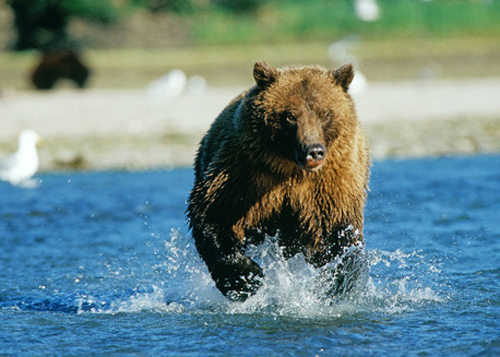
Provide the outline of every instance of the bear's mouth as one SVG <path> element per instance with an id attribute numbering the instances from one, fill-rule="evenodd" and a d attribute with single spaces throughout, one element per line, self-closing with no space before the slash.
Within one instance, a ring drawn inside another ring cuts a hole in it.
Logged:
<path id="1" fill-rule="evenodd" d="M 314 160 L 310 159 L 312 160 L 306 160 L 306 162 L 298 165 L 303 169 L 307 171 L 313 171 L 317 170 L 324 164 L 324 160 Z"/>

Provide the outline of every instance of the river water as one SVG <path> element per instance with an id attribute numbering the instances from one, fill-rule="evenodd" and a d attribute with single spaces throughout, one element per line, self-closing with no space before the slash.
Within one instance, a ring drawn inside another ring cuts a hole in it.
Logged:
<path id="1" fill-rule="evenodd" d="M 252 251 L 263 266 L 266 276 L 262 290 L 244 303 L 228 301 L 219 294 L 197 254 L 187 230 L 184 214 L 188 193 L 193 181 L 191 169 L 138 172 L 59 173 L 39 175 L 40 185 L 33 189 L 19 188 L 0 182 L 0 355 L 126 355 L 300 356 L 367 355 L 407 356 L 424 355 L 461 356 L 500 356 L 500 155 L 431 159 L 378 161 L 374 163 L 365 224 L 366 256 L 370 269 L 365 285 L 343 299 L 324 299 L 315 294 L 314 271 L 299 255 L 286 262 L 271 239 Z"/>

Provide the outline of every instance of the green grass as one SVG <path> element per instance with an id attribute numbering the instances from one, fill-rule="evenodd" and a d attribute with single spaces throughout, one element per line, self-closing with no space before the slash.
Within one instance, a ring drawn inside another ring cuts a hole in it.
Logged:
<path id="1" fill-rule="evenodd" d="M 491 35 L 500 33 L 500 1 L 437 0 L 428 2 L 415 0 L 378 0 L 382 16 L 377 22 L 363 22 L 356 18 L 351 0 L 276 0 L 267 2 L 255 15 L 236 15 L 213 9 L 191 15 L 187 20 L 193 30 L 195 43 L 206 44 L 249 43 L 268 43 L 284 41 L 333 39 L 354 33 L 370 39 L 376 38 L 419 37 L 435 37 L 465 35 Z"/>

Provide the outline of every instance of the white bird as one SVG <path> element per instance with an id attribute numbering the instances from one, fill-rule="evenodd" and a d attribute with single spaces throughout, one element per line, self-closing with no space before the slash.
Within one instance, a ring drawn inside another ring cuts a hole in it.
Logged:
<path id="1" fill-rule="evenodd" d="M 35 183 L 30 179 L 37 171 L 39 167 L 39 159 L 36 145 L 41 141 L 39 136 L 34 130 L 25 130 L 20 134 L 19 139 L 18 150 L 4 161 L 0 162 L 0 179 L 9 182 L 13 185 L 18 185 L 30 187 L 33 187 Z"/>
<path id="2" fill-rule="evenodd" d="M 354 54 L 357 46 L 358 46 L 358 38 L 355 36 L 347 36 L 347 37 L 331 44 L 328 48 L 328 55 L 330 58 L 336 65 L 348 63 L 352 63 L 356 68 L 354 79 L 349 87 L 349 93 L 354 96 L 357 96 L 365 92 L 368 88 L 368 82 L 366 78 L 359 69 L 359 58 Z"/>
<path id="3" fill-rule="evenodd" d="M 355 0 L 355 11 L 357 16 L 360 20 L 369 22 L 378 20 L 380 17 L 380 11 L 378 6 L 375 0 Z"/>
<path id="4" fill-rule="evenodd" d="M 187 84 L 187 76 L 182 70 L 178 69 L 174 69 L 165 75 L 153 81 L 148 84 L 147 89 L 148 93 L 153 96 L 171 99 L 179 97 L 185 91 Z"/>

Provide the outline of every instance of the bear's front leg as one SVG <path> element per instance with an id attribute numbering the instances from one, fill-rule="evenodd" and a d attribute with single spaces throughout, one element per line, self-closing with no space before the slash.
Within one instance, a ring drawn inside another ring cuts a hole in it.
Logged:
<path id="1" fill-rule="evenodd" d="M 261 267 L 250 258 L 239 252 L 235 252 L 216 260 L 211 264 L 207 264 L 209 269 L 218 289 L 227 297 L 232 300 L 243 301 L 255 293 L 262 284 L 261 279 L 264 275 Z"/>
<path id="2" fill-rule="evenodd" d="M 318 240 L 310 260 L 316 267 L 321 269 L 319 277 L 323 292 L 326 297 L 343 297 L 349 292 L 359 286 L 365 286 L 369 270 L 369 264 L 365 253 L 362 233 L 351 225 L 341 226 L 329 234 L 322 240 Z"/>
<path id="3" fill-rule="evenodd" d="M 240 244 L 225 230 L 221 229 L 217 225 L 209 224 L 204 216 L 200 222 L 196 217 L 191 220 L 193 229 L 192 231 L 198 252 L 206 264 L 209 271 L 217 287 L 222 293 L 225 296 L 232 300 L 243 301 L 255 293 L 261 285 L 261 280 L 264 275 L 261 267 L 255 262 L 241 252 Z M 204 230 L 199 228 L 204 226 Z"/>

